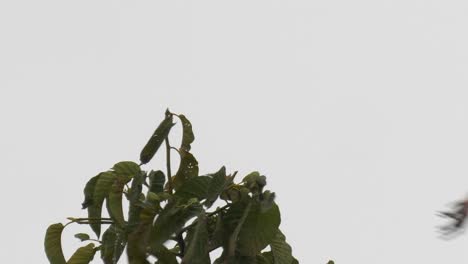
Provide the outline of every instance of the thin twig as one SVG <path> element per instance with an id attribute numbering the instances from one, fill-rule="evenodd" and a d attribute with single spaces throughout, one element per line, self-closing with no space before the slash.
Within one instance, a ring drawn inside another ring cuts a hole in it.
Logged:
<path id="1" fill-rule="evenodd" d="M 208 213 L 207 212 L 207 217 L 210 217 L 230 207 L 232 205 L 230 204 L 226 204 L 226 205 L 212 212 Z M 197 224 L 197 221 L 195 220 L 189 225 L 185 227 L 178 232 L 178 236 L 180 233 L 180 235 L 185 232 L 192 227 Z"/>
<path id="2" fill-rule="evenodd" d="M 230 207 L 233 204 L 227 204 L 222 207 L 212 212 L 208 213 L 207 212 L 207 217 L 209 217 L 218 213 Z"/>
<path id="3" fill-rule="evenodd" d="M 70 220 L 75 221 L 79 221 L 94 220 L 104 220 L 111 221 L 112 219 L 113 218 L 108 218 L 94 217 L 91 217 L 87 218 L 69 218 Z"/>
<path id="4" fill-rule="evenodd" d="M 94 223 L 105 224 L 114 224 L 114 222 L 112 221 L 102 221 L 98 222 L 94 221 L 78 221 L 80 222 L 76 222 L 74 223 L 81 224 L 89 224 L 93 223 L 94 225 Z"/>
<path id="5" fill-rule="evenodd" d="M 171 175 L 171 165 L 170 152 L 171 148 L 168 137 L 167 136 L 165 140 L 166 146 L 166 159 L 167 173 L 168 185 L 169 189 L 169 193 L 172 194 L 173 190 Z"/>
<path id="6" fill-rule="evenodd" d="M 235 255 L 235 251 L 237 242 L 237 238 L 240 232 L 242 226 L 250 210 L 252 203 L 253 202 L 249 202 L 241 218 L 238 223 L 229 240 L 228 249 L 228 257 L 231 257 Z"/>

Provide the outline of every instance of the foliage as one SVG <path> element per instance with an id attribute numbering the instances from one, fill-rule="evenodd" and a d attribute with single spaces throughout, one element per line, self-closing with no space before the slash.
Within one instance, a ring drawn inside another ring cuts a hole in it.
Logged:
<path id="1" fill-rule="evenodd" d="M 224 166 L 213 174 L 199 175 L 198 162 L 190 151 L 194 137 L 191 123 L 185 116 L 172 113 L 167 110 L 164 118 L 140 153 L 140 164 L 130 161 L 117 162 L 111 169 L 91 178 L 85 186 L 83 208 L 87 210 L 88 218 L 67 218 L 71 221 L 65 226 L 60 223 L 51 225 L 47 230 L 45 238 L 45 252 L 51 264 L 75 263 L 80 264 L 89 263 L 98 251 L 104 264 L 117 263 L 125 250 L 130 264 L 144 264 L 148 263 L 163 264 L 250 264 L 288 264 L 299 263 L 292 255 L 292 251 L 279 227 L 281 222 L 280 211 L 274 200 L 276 194 L 265 189 L 266 178 L 257 172 L 250 173 L 237 183 L 233 182 L 237 173 L 227 174 Z M 90 235 L 81 233 L 74 236 L 88 244 L 80 248 L 66 261 L 61 246 L 61 235 L 64 228 L 72 223 L 89 225 L 98 239 L 91 239 Z M 167 163 L 166 174 L 160 170 L 145 170 L 141 167 L 151 160 L 160 149 L 165 142 Z M 183 135 L 180 148 L 170 147 L 168 136 L 174 124 L 174 116 L 181 120 Z M 180 156 L 180 164 L 176 173 L 172 176 L 170 164 L 170 150 L 175 150 Z M 222 254 L 212 261 L 209 253 L 217 249 L 222 249 Z M 128 211 L 125 218 L 122 202 L 124 198 L 128 201 Z M 104 203 L 110 218 L 103 218 L 102 213 Z M 225 204 L 212 210 L 217 201 Z M 107 227 L 102 234 L 101 229 Z"/>

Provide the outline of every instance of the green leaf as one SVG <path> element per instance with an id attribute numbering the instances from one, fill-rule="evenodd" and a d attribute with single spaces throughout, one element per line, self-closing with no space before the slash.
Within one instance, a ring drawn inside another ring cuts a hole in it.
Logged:
<path id="1" fill-rule="evenodd" d="M 213 264 L 224 264 L 228 262 L 226 260 L 227 256 L 227 250 L 223 250 L 222 254 L 218 258 L 214 260 Z"/>
<path id="2" fill-rule="evenodd" d="M 221 193 L 220 198 L 224 200 L 228 200 L 232 201 L 232 203 L 242 202 L 243 203 L 247 201 L 251 198 L 249 194 L 250 194 L 250 190 L 246 187 L 242 185 L 239 185 L 233 184 L 228 187 Z"/>
<path id="3" fill-rule="evenodd" d="M 270 245 L 273 256 L 275 261 L 274 264 L 291 264 L 293 260 L 291 246 L 287 243 L 286 242 L 286 238 L 283 233 L 282 233 L 279 229 L 277 233 Z"/>
<path id="4" fill-rule="evenodd" d="M 224 256 L 222 256 L 214 261 L 213 264 L 258 264 L 257 259 L 257 257 L 247 256 L 243 256 L 237 255 L 235 256 L 230 257 Z"/>
<path id="5" fill-rule="evenodd" d="M 334 264 L 334 261 L 330 260 L 327 264 Z"/>
<path id="6" fill-rule="evenodd" d="M 245 221 L 249 213 L 252 206 L 252 202 L 248 202 L 246 206 L 242 206 L 241 211 L 242 209 L 242 214 L 239 219 L 235 224 L 235 227 L 231 233 L 228 244 L 228 258 L 230 259 L 235 256 L 235 254 L 237 250 L 237 244 L 240 232 Z M 232 206 L 231 209 L 233 208 Z"/>
<path id="7" fill-rule="evenodd" d="M 126 244 L 126 234 L 124 230 L 119 228 L 115 225 L 111 225 L 103 234 L 102 238 L 101 253 L 101 258 L 105 264 L 112 264 L 117 263 L 122 254 Z"/>
<path id="8" fill-rule="evenodd" d="M 216 217 L 216 220 L 214 228 L 212 232 L 210 232 L 210 238 L 209 245 L 210 251 L 211 251 L 226 244 L 227 242 L 226 230 L 225 228 L 223 212 L 221 210 Z"/>
<path id="9" fill-rule="evenodd" d="M 125 221 L 123 213 L 122 202 L 123 189 L 125 185 L 131 179 L 127 177 L 118 175 L 112 185 L 109 192 L 107 199 L 106 198 L 108 212 L 112 219 L 121 227 L 125 226 Z"/>
<path id="10" fill-rule="evenodd" d="M 61 235 L 64 227 L 61 223 L 57 223 L 49 226 L 46 232 L 45 240 L 44 242 L 45 252 L 51 264 L 67 264 L 62 250 L 61 243 Z"/>
<path id="11" fill-rule="evenodd" d="M 250 189 L 253 193 L 260 193 L 265 185 L 266 185 L 266 177 L 262 175 L 260 175 L 257 171 L 253 172 L 244 177 L 243 181 L 246 187 Z"/>
<path id="12" fill-rule="evenodd" d="M 93 243 L 91 243 L 86 246 L 82 247 L 81 247 L 74 253 L 68 261 L 67 264 L 86 264 L 90 263 L 93 259 L 96 251 Z"/>
<path id="13" fill-rule="evenodd" d="M 182 184 L 182 185 L 175 193 L 176 196 L 180 197 L 185 199 L 196 198 L 199 200 L 204 200 L 207 196 L 207 191 L 209 187 L 212 180 L 212 178 L 208 176 L 198 176 L 200 177 L 195 177 L 191 178 Z"/>
<path id="14" fill-rule="evenodd" d="M 276 196 L 274 192 L 273 193 L 267 190 L 268 191 L 266 191 L 262 193 L 260 203 L 262 212 L 266 211 L 270 209 L 274 203 L 275 197 Z"/>
<path id="15" fill-rule="evenodd" d="M 151 204 L 155 202 L 160 202 L 162 199 L 156 194 L 152 192 L 148 192 L 146 196 L 147 201 L 151 203 Z"/>
<path id="16" fill-rule="evenodd" d="M 131 178 L 133 177 L 140 172 L 140 168 L 139 165 L 134 162 L 130 161 L 121 161 L 123 162 L 116 163 L 113 167 L 112 169 L 114 170 L 115 174 L 119 176 L 123 176 L 127 178 Z"/>
<path id="17" fill-rule="evenodd" d="M 261 255 L 253 256 L 240 256 L 242 255 L 227 256 L 226 251 L 223 251 L 222 255 L 212 263 L 215 264 L 274 264 L 273 259 L 270 263 L 268 259 Z"/>
<path id="18" fill-rule="evenodd" d="M 209 264 L 211 263 L 209 254 L 208 241 L 207 218 L 205 213 L 199 214 L 199 216 L 193 233 L 188 240 L 187 248 L 187 252 L 182 260 L 182 264 Z"/>
<path id="19" fill-rule="evenodd" d="M 198 176 L 199 171 L 198 162 L 192 154 L 188 152 L 183 149 L 180 149 L 179 152 L 181 160 L 180 159 L 180 164 L 178 170 L 176 174 L 173 178 L 173 186 L 176 191 L 180 186 L 182 186 L 184 182 L 191 178 Z"/>
<path id="20" fill-rule="evenodd" d="M 156 264 L 178 264 L 177 258 L 176 257 L 177 255 L 173 252 L 166 248 L 165 246 L 161 245 L 152 253 L 157 257 L 158 261 L 157 260 Z"/>
<path id="21" fill-rule="evenodd" d="M 209 186 L 207 190 L 207 195 L 206 199 L 205 204 L 208 208 L 212 206 L 212 204 L 216 201 L 218 197 L 225 188 L 227 183 L 226 174 L 226 170 L 224 166 L 219 170 L 219 171 L 212 175 L 212 179 Z"/>
<path id="22" fill-rule="evenodd" d="M 256 204 L 250 212 L 242 227 L 238 242 L 238 248 L 242 255 L 253 256 L 263 249 L 273 240 L 281 221 L 279 209 L 275 203 L 268 211 L 263 212 L 260 205 Z"/>
<path id="23" fill-rule="evenodd" d="M 172 114 L 166 113 L 166 118 L 162 121 L 153 134 L 141 152 L 140 157 L 141 164 L 145 164 L 149 162 L 153 157 L 158 150 L 165 139 L 168 135 L 170 131 L 174 124 L 173 122 L 173 118 Z"/>
<path id="24" fill-rule="evenodd" d="M 90 238 L 90 236 L 88 234 L 84 233 L 77 233 L 79 234 L 75 234 L 75 237 L 79 239 L 83 242 L 83 241 L 91 239 Z"/>
<path id="25" fill-rule="evenodd" d="M 82 209 L 86 209 L 87 208 L 91 205 L 93 204 L 93 200 L 94 190 L 96 183 L 100 175 L 100 174 L 96 176 L 95 176 L 88 181 L 84 189 L 84 194 L 85 198 L 83 203 L 82 204 Z"/>
<path id="26" fill-rule="evenodd" d="M 129 219 L 127 229 L 128 234 L 127 251 L 128 260 L 130 264 L 150 263 L 146 260 L 146 251 L 149 237 L 153 221 L 155 215 L 155 211 L 141 207 L 144 196 L 142 193 L 142 185 L 145 179 L 145 174 L 142 172 L 137 175 L 132 181 L 131 190 L 129 197 Z"/>
<path id="27" fill-rule="evenodd" d="M 267 252 L 264 252 L 259 255 L 257 255 L 257 264 L 275 264 L 273 256 L 271 251 Z M 293 263 L 288 263 L 291 264 Z"/>
<path id="28" fill-rule="evenodd" d="M 259 256 L 258 255 L 256 259 L 257 263 L 258 264 L 273 264 L 275 263 L 269 262 L 269 260 L 264 257 L 265 256 L 260 255 Z"/>
<path id="29" fill-rule="evenodd" d="M 202 207 L 199 203 L 195 202 L 191 202 L 187 205 L 179 203 L 181 202 L 174 199 L 169 201 L 165 207 L 160 213 L 155 222 L 151 231 L 151 235 L 150 239 L 151 243 L 151 247 L 154 251 L 160 245 L 164 242 L 168 240 L 171 236 L 182 228 L 183 228 L 187 221 L 200 213 L 202 209 Z"/>
<path id="30" fill-rule="evenodd" d="M 137 226 L 132 231 L 128 236 L 127 250 L 127 254 L 129 263 L 141 264 L 139 263 L 150 263 L 146 261 L 147 250 L 149 241 L 149 237 L 152 225 L 151 224 L 155 214 L 145 209 L 143 209 L 141 213 L 142 215 L 144 214 L 146 216 L 141 216 L 141 220 Z"/>
<path id="31" fill-rule="evenodd" d="M 223 166 L 219 171 L 214 174 L 210 174 L 203 176 L 194 177 L 190 178 L 181 185 L 176 192 L 175 195 L 182 198 L 187 199 L 196 197 L 198 200 L 209 199 L 213 201 L 217 199 L 216 197 L 221 193 L 220 189 L 224 189 L 225 186 L 228 182 L 225 176 L 225 169 Z M 208 198 L 209 195 L 212 198 Z"/>
<path id="32" fill-rule="evenodd" d="M 92 229 L 99 238 L 101 230 L 101 225 L 99 221 L 101 217 L 102 212 L 102 208 L 104 200 L 107 197 L 116 178 L 116 175 L 111 172 L 105 172 L 100 174 L 98 179 L 94 188 L 93 201 L 92 205 L 88 207 L 88 214 L 89 218 L 97 220 L 90 220 L 90 225 Z"/>
<path id="33" fill-rule="evenodd" d="M 157 171 L 151 171 L 148 176 L 150 183 L 149 192 L 151 192 L 156 193 L 156 194 L 164 191 L 164 186 L 166 178 L 163 172 L 159 170 Z"/>
<path id="34" fill-rule="evenodd" d="M 240 231 L 237 243 L 237 248 L 241 255 L 246 256 L 255 256 L 269 244 L 273 241 L 277 233 L 279 225 L 281 221 L 279 209 L 275 203 L 269 210 L 262 212 L 261 205 L 257 202 L 255 202 L 245 220 Z M 245 203 L 237 203 L 230 207 L 226 214 L 226 222 L 232 232 L 240 220 L 245 208 Z"/>
<path id="35" fill-rule="evenodd" d="M 183 131 L 183 135 L 182 139 L 181 148 L 187 151 L 190 151 L 191 147 L 191 143 L 193 143 L 195 139 L 192 129 L 192 125 L 190 121 L 183 115 L 179 115 L 178 117 L 179 117 L 182 123 Z"/>
<path id="36" fill-rule="evenodd" d="M 142 172 L 141 172 L 135 176 L 132 181 L 129 196 L 129 211 L 128 216 L 129 214 L 128 221 L 129 231 L 132 231 L 139 224 L 140 220 L 140 215 L 142 208 L 138 205 L 140 197 L 142 194 L 142 187 L 145 177 L 144 173 Z"/>
<path id="37" fill-rule="evenodd" d="M 252 172 L 247 175 L 243 178 L 242 182 L 249 183 L 257 182 L 256 181 L 256 179 L 260 177 L 260 173 L 257 171 L 253 171 L 255 172 Z"/>

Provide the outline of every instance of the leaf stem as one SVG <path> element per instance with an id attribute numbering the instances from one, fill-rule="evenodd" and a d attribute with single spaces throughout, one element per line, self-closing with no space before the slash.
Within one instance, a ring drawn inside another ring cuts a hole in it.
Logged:
<path id="1" fill-rule="evenodd" d="M 79 221 L 81 222 L 76 222 L 74 223 L 81 224 L 87 224 L 96 223 L 96 221 Z M 112 221 L 100 221 L 99 224 L 114 224 L 114 222 Z"/>
<path id="2" fill-rule="evenodd" d="M 179 149 L 176 148 L 171 146 L 171 150 L 172 149 L 179 153 L 180 155 L 180 153 Z"/>
<path id="3" fill-rule="evenodd" d="M 173 190 L 171 175 L 171 164 L 170 153 L 171 147 L 169 141 L 169 137 L 167 136 L 165 140 L 166 150 L 166 159 L 167 173 L 168 185 L 169 189 L 169 193 L 172 194 Z"/>
<path id="4" fill-rule="evenodd" d="M 94 220 L 101 220 L 108 221 L 112 221 L 112 218 L 104 218 L 96 217 L 92 217 L 90 218 L 73 218 L 72 222 L 73 220 L 74 222 L 79 221 Z"/>
<path id="5" fill-rule="evenodd" d="M 233 204 L 227 204 L 223 206 L 224 207 L 219 208 L 216 210 L 212 212 L 208 213 L 207 212 L 207 217 L 209 217 L 218 213 L 230 207 Z"/>
<path id="6" fill-rule="evenodd" d="M 237 241 L 238 236 L 240 232 L 241 228 L 247 217 L 251 207 L 252 203 L 253 202 L 249 202 L 243 214 L 231 236 L 229 239 L 228 250 L 228 257 L 231 257 L 235 255 L 235 252 Z"/>
<path id="7" fill-rule="evenodd" d="M 97 217 L 93 218 L 69 218 L 71 221 L 65 225 L 68 225 L 72 223 L 83 224 L 99 223 L 102 224 L 112 224 L 114 223 L 112 219 L 113 218 L 100 218 Z"/>

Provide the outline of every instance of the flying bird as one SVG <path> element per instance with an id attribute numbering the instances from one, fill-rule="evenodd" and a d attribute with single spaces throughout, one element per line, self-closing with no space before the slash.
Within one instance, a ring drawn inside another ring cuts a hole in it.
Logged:
<path id="1" fill-rule="evenodd" d="M 441 231 L 443 235 L 447 236 L 452 234 L 463 229 L 466 218 L 467 220 L 468 212 L 468 200 L 464 200 L 462 201 L 456 202 L 453 207 L 453 210 L 448 212 L 439 212 L 440 216 L 452 219 L 452 222 L 447 225 L 440 227 L 440 231 Z"/>

